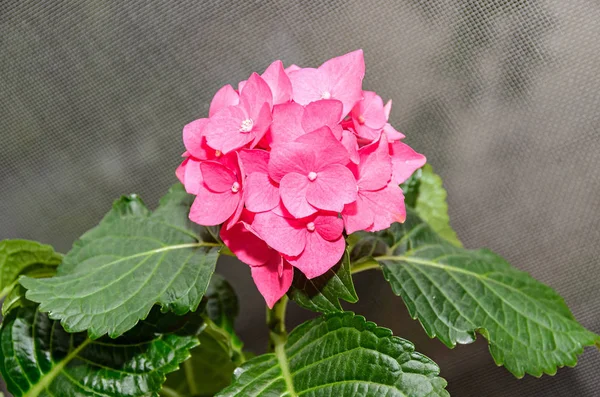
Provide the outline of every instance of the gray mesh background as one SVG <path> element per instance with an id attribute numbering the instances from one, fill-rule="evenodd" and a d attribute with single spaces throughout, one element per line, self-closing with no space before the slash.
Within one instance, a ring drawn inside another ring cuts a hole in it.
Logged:
<path id="1" fill-rule="evenodd" d="M 562 294 L 578 319 L 591 330 L 600 333 L 600 231 L 600 111 L 600 3 L 588 0 L 558 0 L 284 1 L 104 1 L 64 1 L 0 0 L 0 238 L 20 237 L 44 241 L 66 252 L 74 239 L 96 223 L 120 194 L 138 191 L 151 207 L 175 180 L 174 171 L 183 150 L 180 131 L 185 123 L 206 115 L 212 94 L 222 85 L 244 79 L 253 71 L 262 71 L 273 59 L 314 67 L 326 59 L 361 47 L 366 51 L 367 74 L 364 86 L 394 100 L 392 122 L 408 136 L 407 141 L 426 156 L 446 182 L 454 227 L 467 247 L 488 246 Z M 482 337 L 476 343 L 451 350 L 428 338 L 376 272 L 357 277 L 357 288 L 362 301 L 351 308 L 412 341 L 439 364 L 454 396 L 599 396 L 600 352 L 588 348 L 576 368 L 561 369 L 555 377 L 515 379 L 504 369 L 495 367 Z M 218 266 L 239 290 L 244 312 L 237 325 L 249 348 L 260 353 L 266 344 L 262 300 L 254 288 L 245 265 L 226 260 Z M 296 324 L 312 315 L 292 306 L 289 323 Z"/>

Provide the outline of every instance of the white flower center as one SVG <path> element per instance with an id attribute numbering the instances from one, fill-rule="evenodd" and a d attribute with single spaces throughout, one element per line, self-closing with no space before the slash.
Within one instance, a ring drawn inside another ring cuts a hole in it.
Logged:
<path id="1" fill-rule="evenodd" d="M 306 226 L 306 227 L 309 232 L 313 232 L 315 229 L 315 224 L 313 222 L 309 222 Z"/>
<path id="2" fill-rule="evenodd" d="M 234 182 L 232 185 L 231 189 L 234 194 L 238 192 L 239 192 L 240 186 L 241 185 L 237 182 Z"/>
<path id="3" fill-rule="evenodd" d="M 222 154 L 222 152 L 220 150 L 216 150 L 215 153 L 215 157 L 217 157 L 217 158 L 221 156 Z"/>
<path id="4" fill-rule="evenodd" d="M 309 172 L 307 176 L 310 181 L 314 181 L 317 177 L 317 173 L 313 171 Z"/>
<path id="5" fill-rule="evenodd" d="M 330 99 L 331 97 L 331 93 L 328 91 L 324 91 L 321 95 L 321 99 Z"/>
<path id="6" fill-rule="evenodd" d="M 247 133 L 251 131 L 253 127 L 253 120 L 251 119 L 247 119 L 243 121 L 242 122 L 240 128 L 240 132 L 245 133 Z"/>
<path id="7" fill-rule="evenodd" d="M 359 124 L 363 125 L 365 122 L 365 117 L 363 115 L 359 115 L 358 120 Z"/>

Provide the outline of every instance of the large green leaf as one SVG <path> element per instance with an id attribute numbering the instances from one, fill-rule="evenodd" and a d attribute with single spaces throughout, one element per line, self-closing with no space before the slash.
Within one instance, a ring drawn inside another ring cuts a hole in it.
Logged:
<path id="1" fill-rule="evenodd" d="M 352 303 L 359 301 L 355 291 L 350 270 L 349 254 L 345 253 L 341 261 L 335 266 L 319 277 L 312 279 L 307 279 L 300 271 L 295 271 L 293 283 L 288 293 L 291 299 L 304 308 L 318 312 L 327 313 L 339 311 L 343 311 L 339 299 Z"/>
<path id="2" fill-rule="evenodd" d="M 79 332 L 87 329 L 91 338 L 95 339 L 107 333 L 112 337 L 117 337 L 133 327 L 141 319 L 145 318 L 154 304 L 159 304 L 165 309 L 180 314 L 195 310 L 203 297 L 216 264 L 220 244 L 203 241 L 199 234 L 187 227 L 187 212 L 181 209 L 189 204 L 179 189 L 172 189 L 161 202 L 162 206 L 152 215 L 138 197 L 133 195 L 118 200 L 99 225 L 86 233 L 76 242 L 59 267 L 57 276 L 49 279 L 22 278 L 20 283 L 28 289 L 27 298 L 40 303 L 40 311 L 50 313 L 51 318 L 59 320 L 68 332 Z"/>
<path id="3" fill-rule="evenodd" d="M 180 317 L 171 313 L 161 314 L 159 310 L 153 310 L 147 320 L 141 322 L 130 332 L 116 339 L 103 338 L 91 341 L 84 333 L 67 334 L 57 321 L 50 320 L 46 314 L 39 311 L 35 305 L 30 302 L 11 311 L 0 329 L 0 370 L 10 392 L 16 397 L 59 396 L 63 397 L 80 396 L 157 396 L 166 374 L 177 369 L 179 364 L 189 356 L 189 350 L 198 344 L 196 335 L 203 322 L 194 314 Z"/>
<path id="4" fill-rule="evenodd" d="M 426 357 L 414 351 L 414 346 L 408 341 L 392 336 L 391 331 L 377 326 L 361 317 L 348 312 L 331 314 L 305 323 L 294 330 L 285 344 L 276 345 L 275 353 L 259 356 L 247 362 L 236 371 L 233 384 L 221 392 L 217 396 L 241 396 L 245 397 L 260 396 L 315 396 L 449 396 L 445 389 L 446 381 L 438 376 L 439 370 L 436 364 Z"/>
<path id="5" fill-rule="evenodd" d="M 437 337 L 449 347 L 474 341 L 476 331 L 488 339 L 491 354 L 498 365 L 503 365 L 518 378 L 527 373 L 539 377 L 542 373 L 555 374 L 557 367 L 574 366 L 584 346 L 600 343 L 600 337 L 587 330 L 577 322 L 560 296 L 549 287 L 537 281 L 527 274 L 512 267 L 501 257 L 487 250 L 468 250 L 456 247 L 435 233 L 432 228 L 411 211 L 405 224 L 394 224 L 389 230 L 367 235 L 356 246 L 352 256 L 358 263 L 375 259 L 382 266 L 384 275 L 391 285 L 394 292 L 403 298 L 412 317 L 418 318 L 430 337 Z"/>
<path id="6" fill-rule="evenodd" d="M 446 201 L 447 193 L 443 186 L 442 178 L 435 173 L 430 165 L 426 164 L 422 169 L 418 170 L 403 186 L 406 196 L 406 204 L 415 210 L 418 215 L 428 223 L 434 231 L 457 247 L 463 247 L 455 232 L 451 227 L 448 212 L 448 206 Z"/>
<path id="7" fill-rule="evenodd" d="M 62 255 L 55 252 L 51 246 L 28 240 L 4 240 L 0 242 L 0 299 L 4 298 L 11 291 L 20 275 L 24 274 L 28 274 L 34 277 L 52 276 L 56 271 L 56 267 L 62 262 Z"/>
<path id="8" fill-rule="evenodd" d="M 179 396 L 183 397 L 200 396 L 212 396 L 230 384 L 234 369 L 244 361 L 241 342 L 234 331 L 234 323 L 239 311 L 239 306 L 236 294 L 230 284 L 218 274 L 214 274 L 205 296 L 206 308 L 205 313 L 207 326 L 198 337 L 200 345 L 191 350 L 191 357 L 183 363 L 182 368 L 169 375 L 161 393 L 164 397 Z"/>

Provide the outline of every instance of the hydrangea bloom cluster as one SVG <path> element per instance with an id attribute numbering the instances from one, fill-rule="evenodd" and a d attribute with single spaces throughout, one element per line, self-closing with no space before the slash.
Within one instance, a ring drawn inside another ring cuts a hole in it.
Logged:
<path id="1" fill-rule="evenodd" d="M 176 173 L 188 192 L 196 196 L 189 215 L 191 220 L 204 226 L 221 225 L 220 237 L 229 249 L 242 261 L 249 265 L 256 285 L 270 308 L 290 288 L 295 267 L 309 279 L 320 276 L 341 260 L 345 250 L 344 232 L 349 234 L 359 230 L 379 231 L 405 219 L 404 197 L 400 186 L 426 159 L 401 141 L 405 137 L 388 123 L 392 102 L 385 104 L 376 93 L 361 89 L 365 68 L 362 49 L 327 61 L 317 68 L 303 68 L 293 65 L 285 69 L 281 61 L 274 61 L 261 76 L 255 72 L 235 89 L 230 85 L 223 86 L 215 95 L 210 105 L 208 118 L 197 119 L 184 127 L 185 158 Z"/>

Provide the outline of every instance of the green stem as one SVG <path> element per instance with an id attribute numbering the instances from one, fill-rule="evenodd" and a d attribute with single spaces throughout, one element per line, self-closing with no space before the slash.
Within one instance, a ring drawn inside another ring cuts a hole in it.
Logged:
<path id="1" fill-rule="evenodd" d="M 285 343 L 287 339 L 287 334 L 285 324 L 285 317 L 288 300 L 287 294 L 285 295 L 277 302 L 276 302 L 272 309 L 267 309 L 266 320 L 269 331 L 270 338 L 269 339 L 269 352 L 275 351 L 275 345 Z"/>
<path id="2" fill-rule="evenodd" d="M 351 273 L 354 274 L 368 270 L 375 269 L 380 269 L 380 265 L 379 264 L 376 260 L 372 258 L 368 258 L 368 259 L 361 261 L 351 265 Z"/>
<path id="3" fill-rule="evenodd" d="M 294 389 L 293 379 L 289 367 L 288 359 L 285 349 L 285 344 L 287 340 L 287 334 L 285 326 L 285 317 L 288 300 L 287 295 L 284 295 L 274 306 L 271 310 L 267 308 L 267 323 L 269 330 L 269 352 L 274 352 L 280 366 L 283 378 L 286 384 L 286 388 L 290 397 L 298 397 Z"/>
<path id="4" fill-rule="evenodd" d="M 161 390 L 159 391 L 159 395 L 165 397 L 181 397 L 181 395 L 175 390 L 166 386 L 163 386 Z"/>
<path id="5" fill-rule="evenodd" d="M 190 394 L 194 395 L 198 394 L 198 389 L 195 381 L 194 372 L 193 366 L 191 358 L 187 359 L 183 364 L 186 380 L 190 391 Z"/>

